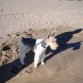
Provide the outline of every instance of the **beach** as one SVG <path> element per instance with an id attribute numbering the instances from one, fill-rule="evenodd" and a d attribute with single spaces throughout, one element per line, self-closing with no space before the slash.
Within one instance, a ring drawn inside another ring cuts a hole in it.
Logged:
<path id="1" fill-rule="evenodd" d="M 43 83 L 51 83 L 49 82 L 56 83 L 83 83 L 83 59 L 82 61 L 83 55 L 82 57 L 83 53 L 83 1 L 72 0 L 66 1 L 68 0 L 17 0 L 10 0 L 4 1 L 6 0 L 0 0 L 0 83 Z M 46 52 L 47 57 L 45 59 L 46 64 L 43 66 L 42 67 L 39 63 L 38 69 L 35 69 L 33 66 L 34 53 L 32 52 L 30 52 L 25 60 L 26 64 L 26 67 L 21 67 L 21 65 L 18 56 L 19 58 L 19 47 L 18 49 L 19 42 L 22 37 L 26 37 L 38 39 L 39 38 L 45 38 L 46 36 L 49 32 L 54 32 L 55 37 L 59 46 L 55 51 L 49 50 L 50 48 L 47 49 L 47 54 Z"/>

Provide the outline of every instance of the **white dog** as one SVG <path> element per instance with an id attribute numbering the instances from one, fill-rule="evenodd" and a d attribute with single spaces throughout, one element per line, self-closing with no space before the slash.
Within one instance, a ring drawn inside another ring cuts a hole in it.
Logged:
<path id="1" fill-rule="evenodd" d="M 52 50 L 56 50 L 58 46 L 57 41 L 56 43 L 56 38 L 54 37 L 54 33 L 52 34 L 48 34 L 45 38 L 41 39 L 37 39 L 27 38 L 22 37 L 22 38 L 19 45 L 19 52 L 20 56 L 19 56 L 21 64 L 24 65 L 24 63 L 25 65 L 24 60 L 26 53 L 30 51 L 31 50 L 35 53 L 34 60 L 34 67 L 37 68 L 39 60 L 41 60 L 41 64 L 44 65 L 45 64 L 44 60 L 45 56 L 45 52 L 47 47 L 48 47 L 49 45 Z"/>

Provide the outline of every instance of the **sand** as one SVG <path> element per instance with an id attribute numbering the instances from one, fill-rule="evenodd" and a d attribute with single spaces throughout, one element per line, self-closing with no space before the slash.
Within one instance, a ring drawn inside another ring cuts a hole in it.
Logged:
<path id="1" fill-rule="evenodd" d="M 74 1 L 59 0 L 61 1 L 53 0 L 28 0 L 23 0 L 25 1 L 19 0 L 10 0 L 4 1 L 6 0 L 1 0 L 0 3 L 0 83 L 46 83 L 83 83 L 83 37 L 83 1 L 77 1 L 72 0 Z M 39 63 L 38 69 L 35 69 L 33 66 L 34 53 L 32 52 L 29 53 L 25 59 L 26 65 L 25 67 L 22 67 L 19 61 L 19 57 L 18 59 L 19 53 L 19 49 L 18 47 L 19 41 L 22 36 L 26 37 L 39 38 L 43 38 L 49 33 L 47 32 L 52 32 L 51 30 L 53 29 L 54 27 L 55 36 L 57 39 L 57 43 L 59 44 L 59 48 L 57 50 L 53 51 L 48 48 L 46 52 L 47 56 L 45 59 L 46 64 L 43 66 L 42 67 Z"/>

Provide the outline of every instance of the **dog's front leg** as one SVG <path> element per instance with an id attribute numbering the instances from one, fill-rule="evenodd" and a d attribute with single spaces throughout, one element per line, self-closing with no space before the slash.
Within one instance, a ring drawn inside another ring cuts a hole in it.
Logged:
<path id="1" fill-rule="evenodd" d="M 37 53 L 35 53 L 34 60 L 34 67 L 37 68 L 38 67 L 38 63 L 40 58 L 40 55 Z"/>
<path id="2" fill-rule="evenodd" d="M 41 56 L 41 65 L 45 65 L 44 58 L 45 60 L 45 52 L 43 52 L 43 54 Z"/>

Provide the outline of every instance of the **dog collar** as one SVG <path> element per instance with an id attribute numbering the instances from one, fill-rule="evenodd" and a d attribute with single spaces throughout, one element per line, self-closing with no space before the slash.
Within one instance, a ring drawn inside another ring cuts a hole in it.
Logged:
<path id="1" fill-rule="evenodd" d="M 42 44 L 40 45 L 44 48 L 48 48 L 46 47 L 46 43 L 43 41 L 40 42 L 34 46 L 37 47 L 37 45 Z"/>
<path id="2" fill-rule="evenodd" d="M 47 48 L 46 45 L 46 43 L 42 41 L 41 44 L 41 45 L 43 48 Z"/>

